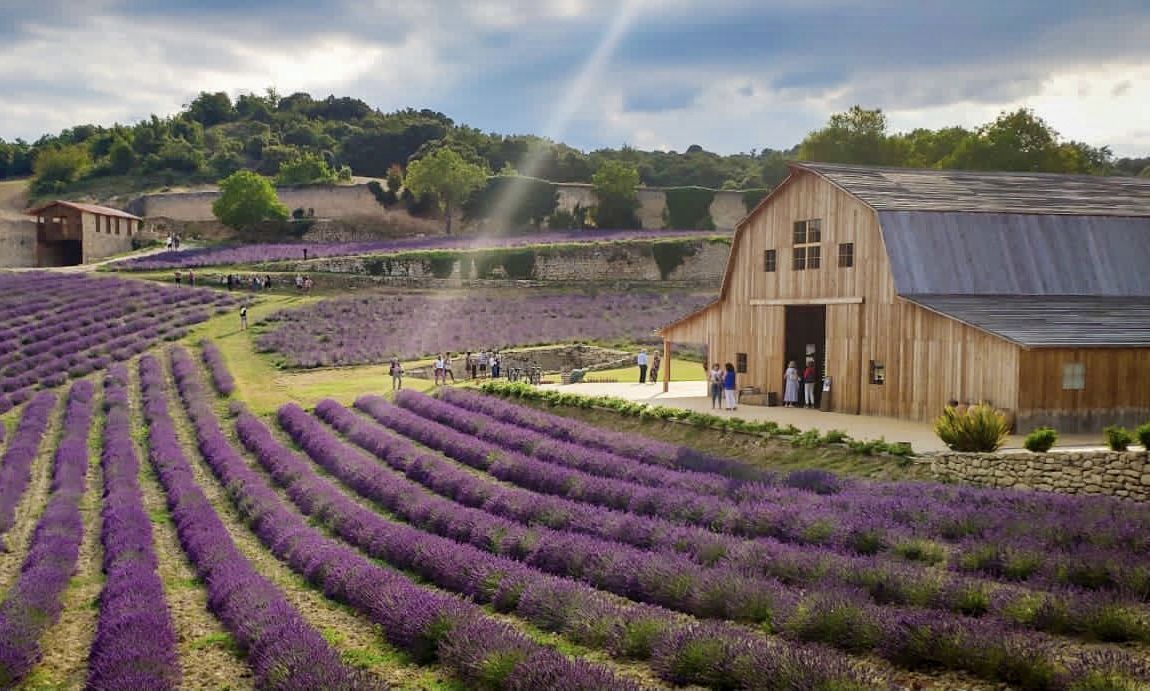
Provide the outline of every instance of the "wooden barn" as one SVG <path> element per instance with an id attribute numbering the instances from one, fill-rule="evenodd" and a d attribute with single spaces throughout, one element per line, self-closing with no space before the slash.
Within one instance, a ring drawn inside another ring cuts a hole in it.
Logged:
<path id="1" fill-rule="evenodd" d="M 24 212 L 36 218 L 36 266 L 44 267 L 76 265 L 95 261 L 132 250 L 132 240 L 141 230 L 141 218 L 114 208 L 67 201 L 54 201 Z"/>
<path id="2" fill-rule="evenodd" d="M 1096 431 L 1109 424 L 1135 425 L 1150 420 L 1150 179 L 902 169 L 796 162 L 784 182 L 737 225 L 718 300 L 660 330 L 667 350 L 674 343 L 705 344 L 711 361 L 736 364 L 739 384 L 782 395 L 784 366 L 793 359 L 801 369 L 808 356 L 831 382 L 821 407 L 838 412 L 932 420 L 949 401 L 990 403 L 1015 414 L 1019 432 L 1046 424 L 1066 432 Z"/>

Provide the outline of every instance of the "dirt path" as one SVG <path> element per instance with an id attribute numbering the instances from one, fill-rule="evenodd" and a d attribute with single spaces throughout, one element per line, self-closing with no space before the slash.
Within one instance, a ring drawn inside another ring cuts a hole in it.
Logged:
<path id="1" fill-rule="evenodd" d="M 27 179 L 0 181 L 0 223 L 7 221 L 26 221 L 28 217 L 23 212 L 28 206 Z"/>

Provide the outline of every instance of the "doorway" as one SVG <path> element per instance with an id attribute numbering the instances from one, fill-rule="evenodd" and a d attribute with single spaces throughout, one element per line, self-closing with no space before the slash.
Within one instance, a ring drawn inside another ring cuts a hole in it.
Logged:
<path id="1" fill-rule="evenodd" d="M 81 240 L 64 239 L 53 242 L 42 242 L 40 246 L 40 255 L 38 266 L 46 267 L 73 266 L 83 264 L 83 250 Z"/>
<path id="2" fill-rule="evenodd" d="M 826 335 L 826 305 L 787 305 L 785 309 L 784 364 L 794 360 L 801 376 L 807 360 L 813 360 L 818 379 L 815 388 L 816 407 L 820 404 L 822 391 L 821 380 L 826 374 L 825 367 Z"/>

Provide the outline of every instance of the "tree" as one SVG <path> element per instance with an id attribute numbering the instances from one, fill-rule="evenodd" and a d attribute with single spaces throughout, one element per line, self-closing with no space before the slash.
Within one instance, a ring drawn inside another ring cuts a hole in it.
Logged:
<path id="1" fill-rule="evenodd" d="M 236 118 L 237 112 L 228 95 L 224 92 L 207 93 L 209 92 L 202 92 L 188 105 L 186 113 L 188 118 L 201 124 L 206 128 L 218 124 L 232 121 Z"/>
<path id="2" fill-rule="evenodd" d="M 280 202 L 273 187 L 268 179 L 251 171 L 240 170 L 220 182 L 220 197 L 213 203 L 212 210 L 217 219 L 228 226 L 237 229 L 245 229 L 267 220 L 286 220 L 289 215 L 288 209 Z"/>
<path id="3" fill-rule="evenodd" d="M 87 171 L 91 164 L 88 148 L 81 144 L 42 150 L 37 153 L 33 166 L 36 179 L 34 183 L 37 189 L 45 191 L 54 191 L 78 179 Z"/>
<path id="4" fill-rule="evenodd" d="M 855 105 L 846 112 L 832 115 L 827 126 L 808 135 L 800 145 L 799 158 L 803 160 L 838 163 L 851 163 L 869 165 L 903 165 L 898 142 L 886 134 L 887 120 L 881 109 L 867 110 Z"/>
<path id="5" fill-rule="evenodd" d="M 281 186 L 315 184 L 333 184 L 338 177 L 323 157 L 313 153 L 302 153 L 281 164 L 276 180 L 277 184 Z"/>
<path id="6" fill-rule="evenodd" d="M 108 164 L 110 172 L 120 175 L 127 174 L 136 164 L 136 155 L 131 145 L 125 139 L 117 138 L 110 148 L 108 155 L 109 160 Z"/>
<path id="7" fill-rule="evenodd" d="M 592 185 L 598 202 L 594 214 L 596 225 L 601 228 L 636 228 L 640 225 L 636 213 L 639 205 L 637 190 L 640 180 L 639 174 L 635 166 L 621 161 L 608 160 L 601 165 L 592 177 Z"/>
<path id="8" fill-rule="evenodd" d="M 438 206 L 445 216 L 445 233 L 451 234 L 451 217 L 453 210 L 486 182 L 487 173 L 481 166 L 466 162 L 457 152 L 447 148 L 442 148 L 410 163 L 404 181 L 404 186 L 417 196 L 434 195 Z"/>

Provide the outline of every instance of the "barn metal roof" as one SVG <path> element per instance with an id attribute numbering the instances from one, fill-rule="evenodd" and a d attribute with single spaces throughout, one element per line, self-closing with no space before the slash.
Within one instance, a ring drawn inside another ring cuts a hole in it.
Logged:
<path id="1" fill-rule="evenodd" d="M 118 209 L 99 205 L 68 201 L 60 200 L 55 200 L 27 210 L 23 213 L 30 215 L 38 215 L 48 208 L 58 205 L 68 207 L 82 212 L 98 215 L 125 218 L 135 220 L 143 220 L 139 217 Z"/>
<path id="2" fill-rule="evenodd" d="M 930 310 L 965 323 L 1026 347 L 1150 347 L 1150 301 L 1139 298 L 1071 296 L 996 296 L 912 295 L 905 298 Z"/>
<path id="3" fill-rule="evenodd" d="M 935 294 L 1150 296 L 1150 218 L 952 212 L 878 212 L 878 216 L 897 291 L 900 295 Z"/>
<path id="4" fill-rule="evenodd" d="M 890 168 L 807 162 L 799 162 L 792 166 L 817 173 L 878 211 L 963 211 L 968 212 L 1130 216 L 1150 217 L 1150 179 L 1143 178 L 1008 172 L 985 172 L 927 169 Z"/>

